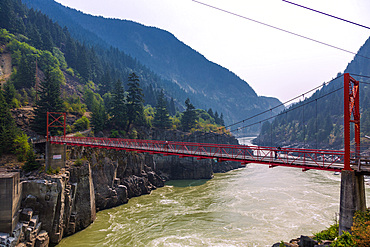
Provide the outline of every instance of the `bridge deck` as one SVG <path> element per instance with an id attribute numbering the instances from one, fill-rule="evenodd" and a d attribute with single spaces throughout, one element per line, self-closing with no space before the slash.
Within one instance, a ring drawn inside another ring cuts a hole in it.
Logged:
<path id="1" fill-rule="evenodd" d="M 287 148 L 265 147 L 236 145 L 201 143 L 178 142 L 170 141 L 145 140 L 129 139 L 107 138 L 75 137 L 56 137 L 50 137 L 51 142 L 57 144 L 62 144 L 100 148 L 133 151 L 152 154 L 173 155 L 181 157 L 194 157 L 198 159 L 215 159 L 218 161 L 235 161 L 243 163 L 241 164 L 253 163 L 268 164 L 270 167 L 281 166 L 301 168 L 303 171 L 311 169 L 339 172 L 344 168 L 343 160 L 344 156 L 344 151 L 334 150 L 323 150 L 307 149 Z M 359 170 L 357 165 L 353 165 L 352 168 L 363 173 L 370 174 L 370 165 L 365 164 L 361 164 Z"/>

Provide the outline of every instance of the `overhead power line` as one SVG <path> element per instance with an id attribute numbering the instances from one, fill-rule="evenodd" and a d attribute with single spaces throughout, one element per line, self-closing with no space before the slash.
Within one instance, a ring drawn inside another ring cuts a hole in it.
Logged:
<path id="1" fill-rule="evenodd" d="M 338 17 L 328 14 L 324 12 L 319 11 L 311 8 L 288 1 L 284 0 L 281 1 L 297 6 L 313 11 L 330 17 L 352 24 L 368 29 L 370 29 L 370 27 L 360 24 L 354 22 Z"/>
<path id="2" fill-rule="evenodd" d="M 321 44 L 338 50 L 355 55 L 365 58 L 370 60 L 370 58 L 345 49 L 329 44 L 306 36 L 283 29 L 269 24 L 259 21 L 240 15 L 227 10 L 216 7 L 202 2 L 195 0 L 191 0 L 194 2 L 219 11 L 245 19 L 271 28 L 290 34 L 307 40 Z"/>

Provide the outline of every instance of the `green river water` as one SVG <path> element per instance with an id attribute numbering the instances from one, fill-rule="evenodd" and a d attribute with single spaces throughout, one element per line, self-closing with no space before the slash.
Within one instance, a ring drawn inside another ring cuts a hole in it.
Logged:
<path id="1" fill-rule="evenodd" d="M 86 229 L 62 240 L 58 247 L 75 246 L 247 246 L 269 246 L 282 240 L 287 241 L 301 235 L 310 235 L 327 227 L 334 222 L 339 209 L 340 176 L 324 171 L 312 171 L 303 172 L 299 169 L 278 167 L 272 169 L 265 165 L 250 164 L 246 167 L 223 174 L 215 174 L 215 178 L 208 180 L 193 180 L 169 181 L 163 188 L 159 188 L 150 194 L 130 199 L 127 204 L 111 209 L 98 212 L 96 221 Z M 370 189 L 366 190 L 369 205 Z"/>

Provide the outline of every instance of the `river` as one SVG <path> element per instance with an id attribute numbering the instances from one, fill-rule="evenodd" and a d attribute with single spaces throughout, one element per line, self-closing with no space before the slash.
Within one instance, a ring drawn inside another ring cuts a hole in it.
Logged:
<path id="1" fill-rule="evenodd" d="M 157 189 L 150 194 L 130 199 L 127 204 L 111 209 L 98 212 L 96 221 L 86 229 L 62 240 L 58 247 L 73 246 L 192 246 L 269 246 L 282 240 L 287 241 L 301 235 L 309 235 L 324 229 L 334 222 L 339 211 L 340 176 L 334 174 L 330 172 L 312 170 L 304 172 L 300 169 L 279 167 L 270 168 L 266 165 L 248 164 L 246 167 L 223 174 L 215 174 L 214 178 L 209 180 L 191 180 L 171 181 L 166 183 L 165 187 Z M 370 189 L 367 187 L 367 206 L 370 200 Z M 243 138 L 240 143 L 247 143 L 251 138 Z"/>

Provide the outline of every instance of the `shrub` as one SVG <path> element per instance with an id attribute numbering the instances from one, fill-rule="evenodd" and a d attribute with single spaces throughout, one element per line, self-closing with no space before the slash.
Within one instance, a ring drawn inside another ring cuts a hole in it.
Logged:
<path id="1" fill-rule="evenodd" d="M 80 119 L 76 120 L 76 121 L 73 125 L 73 129 L 76 131 L 82 131 L 88 129 L 90 126 L 90 121 L 86 116 L 82 116 Z"/>
<path id="2" fill-rule="evenodd" d="M 46 172 L 47 174 L 51 175 L 52 174 L 52 170 L 51 166 L 49 166 Z"/>
<path id="3" fill-rule="evenodd" d="M 75 162 L 75 165 L 80 166 L 82 165 L 82 161 L 79 157 Z"/>
<path id="4" fill-rule="evenodd" d="M 354 221 L 353 225 L 351 229 L 354 241 L 356 242 L 357 246 L 361 247 L 366 246 L 370 246 L 370 209 L 368 209 L 364 212 L 360 211 L 355 212 Z"/>
<path id="5" fill-rule="evenodd" d="M 28 153 L 31 149 L 30 145 L 28 142 L 28 136 L 25 134 L 21 134 L 15 138 L 14 143 L 15 148 L 14 152 L 16 155 L 19 162 L 22 162 L 26 160 L 26 157 Z"/>
<path id="6" fill-rule="evenodd" d="M 72 127 L 70 125 L 66 125 L 66 133 L 72 133 Z"/>
<path id="7" fill-rule="evenodd" d="M 138 137 L 138 132 L 134 129 L 133 128 L 129 134 L 129 138 L 132 139 L 137 139 Z"/>
<path id="8" fill-rule="evenodd" d="M 119 131 L 117 130 L 111 130 L 110 138 L 117 138 L 119 135 Z"/>
<path id="9" fill-rule="evenodd" d="M 339 226 L 337 223 L 333 225 L 329 227 L 329 228 L 318 233 L 315 233 L 313 239 L 319 242 L 323 241 L 324 240 L 333 240 L 338 237 Z"/>
<path id="10" fill-rule="evenodd" d="M 342 232 L 344 233 L 340 236 L 334 241 L 332 243 L 330 246 L 335 247 L 355 247 L 357 246 L 354 240 L 352 235 L 348 232 Z M 367 244 L 366 246 L 368 246 Z"/>
<path id="11" fill-rule="evenodd" d="M 74 76 L 74 72 L 72 68 L 67 68 L 69 69 L 66 69 L 67 74 L 72 75 L 70 76 Z"/>
<path id="12" fill-rule="evenodd" d="M 41 166 L 41 164 L 37 162 L 36 161 L 36 156 L 33 150 L 30 149 L 27 153 L 26 162 L 22 167 L 23 170 L 27 172 L 34 171 L 34 170 L 38 170 Z"/>

